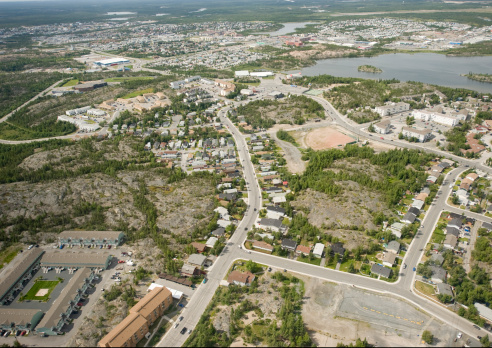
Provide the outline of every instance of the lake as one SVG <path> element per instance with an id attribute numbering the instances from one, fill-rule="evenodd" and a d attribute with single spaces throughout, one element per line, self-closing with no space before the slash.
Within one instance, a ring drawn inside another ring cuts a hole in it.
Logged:
<path id="1" fill-rule="evenodd" d="M 297 28 L 304 28 L 306 25 L 311 24 L 316 24 L 318 23 L 308 22 L 300 22 L 296 23 L 281 23 L 284 27 L 276 31 L 272 32 L 264 32 L 254 33 L 257 34 L 268 35 L 273 36 L 277 36 L 286 35 L 286 34 L 295 32 L 296 27 Z"/>
<path id="2" fill-rule="evenodd" d="M 492 74 L 492 56 L 478 57 L 448 57 L 442 54 L 432 53 L 419 53 L 413 54 L 398 53 L 394 54 L 384 54 L 376 57 L 366 58 L 341 58 L 320 60 L 313 66 L 301 69 L 302 74 L 306 76 L 314 76 L 322 74 L 344 77 L 354 77 L 376 79 L 397 79 L 401 81 L 416 81 L 455 88 L 464 88 L 485 93 L 492 93 L 492 84 L 475 81 L 459 75 L 471 72 Z M 360 72 L 356 69 L 361 65 L 372 65 L 384 71 L 378 74 Z"/>

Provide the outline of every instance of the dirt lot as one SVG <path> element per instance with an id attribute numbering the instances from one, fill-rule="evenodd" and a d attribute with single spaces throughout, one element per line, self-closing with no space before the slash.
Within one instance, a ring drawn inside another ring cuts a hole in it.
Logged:
<path id="1" fill-rule="evenodd" d="M 326 127 L 313 130 L 307 133 L 305 141 L 307 146 L 312 148 L 314 150 L 323 150 L 331 148 L 342 147 L 349 143 L 354 142 L 354 138 L 353 138 L 342 133 L 331 127 Z"/>
<path id="2" fill-rule="evenodd" d="M 371 344 L 378 346 L 423 346 L 420 341 L 420 336 L 425 329 L 431 331 L 437 339 L 435 346 L 451 346 L 457 331 L 443 324 L 436 319 L 407 303 L 391 296 L 383 295 L 345 285 L 339 285 L 323 281 L 319 279 L 299 276 L 305 283 L 305 300 L 302 311 L 304 321 L 309 330 L 314 343 L 318 346 L 335 346 L 340 342 L 347 344 L 353 343 L 357 338 L 366 339 Z"/>

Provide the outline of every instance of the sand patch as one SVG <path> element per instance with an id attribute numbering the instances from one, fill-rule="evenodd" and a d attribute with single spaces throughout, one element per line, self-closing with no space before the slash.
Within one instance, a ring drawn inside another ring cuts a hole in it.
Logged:
<path id="1" fill-rule="evenodd" d="M 35 296 L 36 297 L 42 297 L 48 294 L 49 293 L 49 289 L 39 289 Z"/>
<path id="2" fill-rule="evenodd" d="M 314 150 L 323 150 L 333 148 L 342 147 L 349 143 L 355 142 L 355 139 L 340 132 L 330 127 L 316 129 L 308 133 L 306 137 L 306 144 Z"/>

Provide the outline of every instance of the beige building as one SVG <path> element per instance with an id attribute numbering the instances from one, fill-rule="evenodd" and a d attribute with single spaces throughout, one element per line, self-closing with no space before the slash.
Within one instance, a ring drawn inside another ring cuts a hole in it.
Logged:
<path id="1" fill-rule="evenodd" d="M 160 318 L 172 303 L 172 293 L 165 287 L 156 287 L 151 291 L 134 306 L 130 310 L 130 314 L 119 324 L 104 337 L 99 342 L 99 347 L 136 347 L 137 343 L 145 337 L 153 323 Z"/>

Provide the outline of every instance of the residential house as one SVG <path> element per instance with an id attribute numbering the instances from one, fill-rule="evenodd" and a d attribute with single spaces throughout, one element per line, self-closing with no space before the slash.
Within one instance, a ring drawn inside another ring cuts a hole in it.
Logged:
<path id="1" fill-rule="evenodd" d="M 452 287 L 448 284 L 442 283 L 438 283 L 437 286 L 437 290 L 438 294 L 451 296 L 452 298 L 454 297 L 453 294 Z"/>
<path id="2" fill-rule="evenodd" d="M 385 278 L 389 278 L 391 275 L 392 269 L 390 268 L 385 267 L 382 265 L 374 263 L 371 268 L 371 273 L 374 274 L 378 275 Z"/>
<path id="3" fill-rule="evenodd" d="M 182 267 L 180 272 L 182 276 L 192 277 L 200 275 L 200 271 L 196 266 L 188 264 L 184 264 Z"/>
<path id="4" fill-rule="evenodd" d="M 458 238 L 460 234 L 460 232 L 457 228 L 453 227 L 447 226 L 445 232 L 445 234 L 453 235 Z"/>
<path id="5" fill-rule="evenodd" d="M 281 243 L 281 248 L 288 251 L 295 252 L 297 245 L 298 244 L 294 241 L 289 239 L 283 239 Z"/>
<path id="6" fill-rule="evenodd" d="M 271 230 L 277 232 L 283 232 L 286 230 L 286 226 L 282 224 L 282 220 L 279 219 L 263 218 L 257 223 L 257 227 L 264 230 Z"/>
<path id="7" fill-rule="evenodd" d="M 307 256 L 309 255 L 311 251 L 311 247 L 308 246 L 298 245 L 295 252 L 296 254 L 296 255 L 300 256 L 302 255 Z"/>
<path id="8" fill-rule="evenodd" d="M 419 216 L 420 214 L 420 209 L 419 209 L 416 207 L 411 207 L 408 209 L 408 213 L 409 212 L 415 215 L 415 216 Z"/>
<path id="9" fill-rule="evenodd" d="M 461 229 L 463 221 L 462 217 L 458 218 L 455 218 L 451 220 L 448 224 L 448 227 L 453 227 L 459 230 L 460 229 Z"/>
<path id="10" fill-rule="evenodd" d="M 447 234 L 445 239 L 443 243 L 443 247 L 449 249 L 454 249 L 456 246 L 459 238 L 451 234 Z"/>
<path id="11" fill-rule="evenodd" d="M 444 258 L 441 253 L 435 253 L 433 254 L 432 254 L 430 259 L 433 264 L 440 266 L 443 264 L 444 260 Z"/>
<path id="12" fill-rule="evenodd" d="M 218 240 L 218 238 L 213 236 L 211 237 L 206 241 L 205 245 L 209 248 L 213 248 L 217 242 Z"/>
<path id="13" fill-rule="evenodd" d="M 284 217 L 285 217 L 285 212 L 286 212 L 284 208 L 276 206 L 268 206 L 266 207 L 267 213 L 267 218 L 274 219 L 278 220 Z"/>
<path id="14" fill-rule="evenodd" d="M 316 243 L 313 250 L 313 256 L 318 257 L 316 258 L 321 258 L 323 255 L 324 250 L 325 246 L 324 244 L 320 243 Z"/>
<path id="15" fill-rule="evenodd" d="M 390 242 L 389 242 L 386 248 L 387 251 L 395 254 L 398 255 L 400 250 L 400 243 L 396 241 L 392 241 Z"/>
<path id="16" fill-rule="evenodd" d="M 252 273 L 248 271 L 244 272 L 239 272 L 241 271 L 233 270 L 228 276 L 227 281 L 229 284 L 233 284 L 243 286 L 249 286 L 255 279 L 255 275 Z"/>
<path id="17" fill-rule="evenodd" d="M 265 251 L 269 253 L 273 252 L 273 246 L 263 241 L 254 241 L 252 245 L 253 248 Z"/>
<path id="18" fill-rule="evenodd" d="M 401 221 L 408 224 L 412 224 L 416 219 L 416 215 L 410 212 L 407 212 L 404 217 L 403 217 Z"/>
<path id="19" fill-rule="evenodd" d="M 401 231 L 405 225 L 399 222 L 394 222 L 389 228 L 389 229 L 393 235 L 394 235 L 398 238 L 401 238 Z"/>
<path id="20" fill-rule="evenodd" d="M 206 256 L 205 256 L 201 254 L 191 254 L 188 259 L 188 263 L 192 265 L 194 265 L 198 267 L 202 267 L 205 265 L 206 261 Z"/>
<path id="21" fill-rule="evenodd" d="M 432 274 L 431 279 L 435 284 L 445 282 L 446 278 L 446 271 L 440 266 L 430 266 L 431 271 L 432 269 Z"/>
<path id="22" fill-rule="evenodd" d="M 211 232 L 211 234 L 216 237 L 221 237 L 225 235 L 225 228 L 221 227 L 218 228 Z"/>
<path id="23" fill-rule="evenodd" d="M 431 175 L 429 176 L 428 176 L 426 180 L 427 182 L 432 184 L 436 183 L 436 182 L 438 178 L 435 176 Z"/>
<path id="24" fill-rule="evenodd" d="M 416 199 L 412 202 L 411 207 L 417 208 L 419 211 L 422 210 L 423 207 L 425 203 L 425 200 L 418 200 Z"/>
<path id="25" fill-rule="evenodd" d="M 333 255 L 337 254 L 341 257 L 343 257 L 345 252 L 345 249 L 343 248 L 343 244 L 339 242 L 338 242 L 331 245 L 331 252 Z"/>
<path id="26" fill-rule="evenodd" d="M 466 177 L 465 178 L 465 179 L 469 179 L 473 182 L 477 179 L 479 178 L 478 174 L 471 172 L 473 173 L 468 173 Z"/>
<path id="27" fill-rule="evenodd" d="M 389 267 L 393 267 L 396 261 L 396 254 L 395 254 L 391 252 L 385 252 L 382 261 L 383 265 Z"/>
<path id="28" fill-rule="evenodd" d="M 197 242 L 192 242 L 191 245 L 195 248 L 198 253 L 204 253 L 202 252 L 206 251 L 207 247 L 205 244 Z"/>

